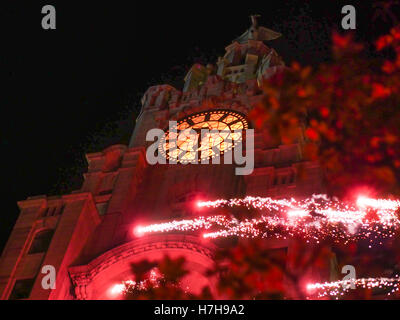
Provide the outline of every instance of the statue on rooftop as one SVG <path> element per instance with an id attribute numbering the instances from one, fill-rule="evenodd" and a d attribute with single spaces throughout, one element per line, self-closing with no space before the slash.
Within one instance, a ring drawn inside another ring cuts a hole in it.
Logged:
<path id="1" fill-rule="evenodd" d="M 265 41 L 269 41 L 274 40 L 282 36 L 282 34 L 261 26 L 260 28 L 258 25 L 258 21 L 257 19 L 261 16 L 259 15 L 251 15 L 250 17 L 252 24 L 250 28 L 239 37 L 234 40 L 234 42 L 243 43 L 247 42 L 248 40 Z"/>

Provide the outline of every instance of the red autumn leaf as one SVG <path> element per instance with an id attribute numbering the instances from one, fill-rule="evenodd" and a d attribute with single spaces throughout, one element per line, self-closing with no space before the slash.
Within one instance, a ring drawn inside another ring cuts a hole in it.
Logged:
<path id="1" fill-rule="evenodd" d="M 400 40 L 400 27 L 398 26 L 397 26 L 391 29 L 391 35 L 392 35 L 394 39 L 399 40 Z"/>
<path id="2" fill-rule="evenodd" d="M 370 144 L 372 147 L 376 148 L 378 147 L 380 142 L 380 138 L 378 137 L 372 137 L 371 141 L 370 139 Z"/>
<path id="3" fill-rule="evenodd" d="M 381 98 L 386 97 L 391 94 L 391 92 L 390 88 L 386 88 L 386 87 L 379 83 L 373 83 L 372 86 L 372 98 L 377 99 Z"/>
<path id="4" fill-rule="evenodd" d="M 348 47 L 351 41 L 351 36 L 349 35 L 344 35 L 342 36 L 336 32 L 334 33 L 333 34 L 332 39 L 334 47 L 338 48 L 339 49 L 343 49 Z"/>
<path id="5" fill-rule="evenodd" d="M 393 37 L 390 35 L 386 35 L 379 37 L 375 44 L 378 51 L 379 51 L 385 48 L 391 44 L 393 40 Z"/>
<path id="6" fill-rule="evenodd" d="M 382 71 L 383 71 L 389 74 L 393 73 L 396 69 L 396 68 L 395 64 L 390 61 L 386 60 L 382 66 Z"/>
<path id="7" fill-rule="evenodd" d="M 323 118 L 327 118 L 328 117 L 330 112 L 328 108 L 324 106 L 320 108 L 320 113 Z"/>
<path id="8" fill-rule="evenodd" d="M 306 97 L 306 90 L 303 88 L 299 88 L 297 91 L 297 95 L 302 98 Z"/>
<path id="9" fill-rule="evenodd" d="M 319 135 L 317 131 L 315 129 L 311 128 L 307 128 L 305 134 L 306 132 L 306 135 L 310 140 L 315 141 L 319 139 Z"/>

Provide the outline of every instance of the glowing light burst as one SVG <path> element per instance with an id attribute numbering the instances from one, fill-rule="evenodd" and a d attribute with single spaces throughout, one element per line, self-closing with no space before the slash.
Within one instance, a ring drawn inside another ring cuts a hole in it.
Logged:
<path id="1" fill-rule="evenodd" d="M 351 285 L 354 284 L 355 289 L 376 289 L 384 291 L 388 296 L 392 295 L 399 291 L 400 278 L 397 276 L 394 278 L 366 278 L 341 280 L 333 282 L 317 283 L 307 284 L 307 290 L 310 295 L 314 297 L 320 298 L 327 297 L 333 297 L 337 299 L 342 296 L 351 291 Z"/>
<path id="2" fill-rule="evenodd" d="M 372 208 L 380 209 L 395 210 L 400 207 L 400 201 L 398 200 L 377 199 L 373 199 L 361 196 L 357 199 L 357 205 L 360 207 L 374 207 Z"/>
<path id="3" fill-rule="evenodd" d="M 149 278 L 142 281 L 138 283 L 136 281 L 130 280 L 123 281 L 111 287 L 110 291 L 113 296 L 124 294 L 128 293 L 129 291 L 136 290 L 140 291 L 141 290 L 145 290 L 151 285 L 155 287 L 157 287 L 159 283 L 159 281 L 163 278 L 159 273 L 157 269 L 153 269 L 150 273 Z"/>
<path id="4" fill-rule="evenodd" d="M 125 289 L 125 282 L 123 283 L 115 284 L 111 289 L 110 291 L 112 295 L 118 295 L 123 293 Z"/>
<path id="5" fill-rule="evenodd" d="M 302 236 L 308 241 L 319 241 L 325 239 L 331 239 L 336 242 L 346 242 L 367 239 L 372 243 L 377 242 L 381 244 L 382 239 L 392 237 L 400 225 L 399 215 L 400 201 L 395 200 L 359 198 L 355 206 L 335 199 L 330 199 L 325 195 L 314 195 L 309 198 L 301 200 L 289 199 L 278 199 L 255 197 L 248 197 L 241 199 L 206 201 L 198 202 L 197 206 L 201 208 L 242 207 L 249 209 L 251 208 L 261 212 L 258 218 L 241 220 L 223 215 L 217 215 L 150 225 L 145 227 L 137 227 L 136 233 L 144 234 L 158 232 L 208 230 L 202 237 L 209 238 L 215 238 L 235 236 L 250 238 L 277 238 L 284 239 L 295 236 Z"/>

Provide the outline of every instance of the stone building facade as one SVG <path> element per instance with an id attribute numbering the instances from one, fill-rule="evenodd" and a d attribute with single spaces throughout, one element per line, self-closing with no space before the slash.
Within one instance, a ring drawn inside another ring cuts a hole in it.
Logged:
<path id="1" fill-rule="evenodd" d="M 262 101 L 263 95 L 260 85 L 262 80 L 285 68 L 284 63 L 275 50 L 267 46 L 264 41 L 276 39 L 279 34 L 258 25 L 254 17 L 251 27 L 240 37 L 226 47 L 226 54 L 213 65 L 204 66 L 196 64 L 188 71 L 182 91 L 166 84 L 150 87 L 143 96 L 142 107 L 129 145 L 114 145 L 100 152 L 87 154 L 88 169 L 80 189 L 69 194 L 55 197 L 37 196 L 18 202 L 20 214 L 0 260 L 0 299 L 113 299 L 109 288 L 131 276 L 130 264 L 143 258 L 157 259 L 167 254 L 173 257 L 185 256 L 191 274 L 186 281 L 191 290 L 196 291 L 211 280 L 203 277 L 202 272 L 211 265 L 216 246 L 212 241 L 205 241 L 194 234 L 161 234 L 137 238 L 132 231 L 135 225 L 197 215 L 192 202 L 197 199 L 211 199 L 242 197 L 247 195 L 279 197 L 304 197 L 316 193 L 323 193 L 322 173 L 319 165 L 302 159 L 302 137 L 293 145 L 280 145 L 270 141 L 266 130 L 256 130 L 254 136 L 255 169 L 251 174 L 246 176 L 234 175 L 235 164 L 205 165 L 175 165 L 163 164 L 151 165 L 146 161 L 147 133 L 152 128 L 167 129 L 169 120 L 178 120 L 200 112 L 219 110 L 241 114 L 246 117 L 253 108 Z M 55 290 L 42 289 L 42 268 L 47 265 L 54 266 L 57 273 Z M 290 241 L 270 241 L 270 248 L 284 248 L 290 255 Z M 306 180 L 297 180 L 297 172 L 300 165 L 307 171 Z M 251 119 L 246 119 L 252 128 Z"/>

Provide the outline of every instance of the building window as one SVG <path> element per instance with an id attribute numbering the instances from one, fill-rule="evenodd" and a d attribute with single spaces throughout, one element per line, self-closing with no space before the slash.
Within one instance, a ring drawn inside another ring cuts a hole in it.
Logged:
<path id="1" fill-rule="evenodd" d="M 50 206 L 43 210 L 43 211 L 40 216 L 43 217 L 53 216 L 60 215 L 62 214 L 65 207 L 65 204 L 61 204 L 63 205 L 54 206 Z"/>
<path id="2" fill-rule="evenodd" d="M 56 210 L 57 208 L 56 206 L 52 206 L 52 207 L 47 208 L 46 216 L 51 216 L 55 215 Z"/>
<path id="3" fill-rule="evenodd" d="M 9 300 L 27 299 L 29 297 L 34 284 L 35 279 L 25 279 L 21 280 L 17 280 L 14 285 L 13 289 L 9 298 Z"/>
<path id="4" fill-rule="evenodd" d="M 43 230 L 45 231 L 38 232 L 35 237 L 33 241 L 28 254 L 32 254 L 46 252 L 50 244 L 54 231 L 52 230 Z"/>

